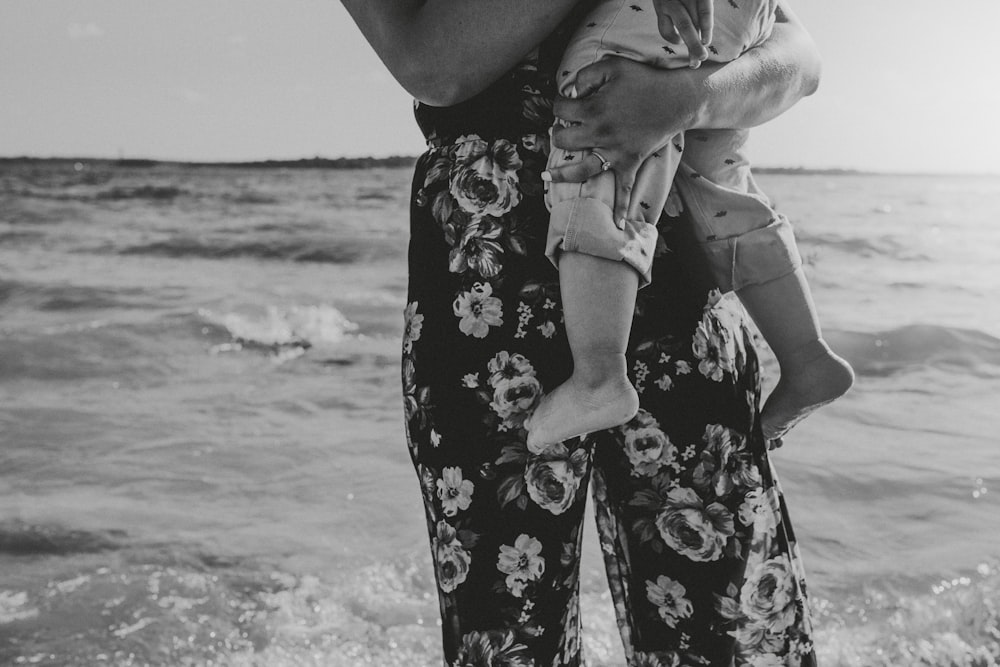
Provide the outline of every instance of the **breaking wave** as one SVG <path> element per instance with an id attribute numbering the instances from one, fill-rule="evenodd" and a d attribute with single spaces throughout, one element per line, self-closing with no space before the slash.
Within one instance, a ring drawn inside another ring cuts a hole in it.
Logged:
<path id="1" fill-rule="evenodd" d="M 829 331 L 825 336 L 833 348 L 850 361 L 858 375 L 885 376 L 923 367 L 933 367 L 963 371 L 989 376 L 1000 374 L 1000 340 L 981 331 L 932 325 L 911 325 L 876 333 Z"/>

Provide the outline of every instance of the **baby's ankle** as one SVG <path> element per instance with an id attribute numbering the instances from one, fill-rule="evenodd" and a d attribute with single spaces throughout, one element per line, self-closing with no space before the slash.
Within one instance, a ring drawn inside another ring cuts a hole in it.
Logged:
<path id="1" fill-rule="evenodd" d="M 823 361 L 824 359 L 835 358 L 835 354 L 823 338 L 821 337 L 804 343 L 793 349 L 786 351 L 778 360 L 782 367 L 788 366 L 804 366 Z"/>
<path id="2" fill-rule="evenodd" d="M 784 357 L 778 359 L 782 381 L 787 386 L 793 386 L 801 390 L 807 387 L 823 388 L 824 392 L 831 392 L 839 395 L 847 391 L 854 383 L 854 372 L 849 363 L 835 353 L 822 338 L 801 346 Z"/>
<path id="3" fill-rule="evenodd" d="M 574 371 L 570 381 L 577 391 L 590 394 L 600 394 L 612 391 L 618 391 L 627 387 L 632 387 L 627 375 L 624 371 L 598 372 L 592 371 L 578 372 Z"/>
<path id="4" fill-rule="evenodd" d="M 588 357 L 575 362 L 572 377 L 572 383 L 581 391 L 597 391 L 611 387 L 619 387 L 625 384 L 629 384 L 625 354 L 611 354 Z"/>

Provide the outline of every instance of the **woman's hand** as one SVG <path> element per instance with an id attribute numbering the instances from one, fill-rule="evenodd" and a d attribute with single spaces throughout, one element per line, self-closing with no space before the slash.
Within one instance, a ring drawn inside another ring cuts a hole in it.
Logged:
<path id="1" fill-rule="evenodd" d="M 694 90 L 687 88 L 688 79 L 628 59 L 611 57 L 580 70 L 576 80 L 577 98 L 558 97 L 554 104 L 554 116 L 572 124 L 568 126 L 555 125 L 551 142 L 557 147 L 569 151 L 583 151 L 586 157 L 569 165 L 551 169 L 548 174 L 555 182 L 582 182 L 602 171 L 602 157 L 610 163 L 616 177 L 615 220 L 624 219 L 639 167 L 655 151 L 677 134 L 693 126 L 699 107 Z"/>
<path id="2" fill-rule="evenodd" d="M 812 94 L 818 86 L 820 67 L 819 53 L 806 30 L 783 1 L 778 6 L 776 23 L 769 39 L 728 64 L 707 63 L 698 69 L 661 70 L 620 58 L 609 58 L 581 70 L 577 79 L 577 98 L 558 98 L 553 108 L 556 116 L 574 124 L 567 127 L 557 126 L 553 132 L 553 144 L 561 149 L 585 152 L 592 149 L 609 162 L 616 176 L 615 220 L 623 218 L 640 164 L 678 132 L 694 128 L 717 129 L 754 127 L 781 114 L 803 97 Z M 557 182 L 582 182 L 602 171 L 602 158 L 592 155 L 570 166 L 550 169 L 549 178 Z"/>

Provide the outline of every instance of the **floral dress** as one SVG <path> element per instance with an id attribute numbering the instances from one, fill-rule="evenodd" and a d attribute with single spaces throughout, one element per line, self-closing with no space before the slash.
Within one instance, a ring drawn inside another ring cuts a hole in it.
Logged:
<path id="1" fill-rule="evenodd" d="M 629 350 L 630 376 L 642 400 L 638 416 L 622 426 L 531 452 L 523 425 L 543 393 L 565 381 L 573 368 L 562 319 L 557 272 L 544 255 L 547 219 L 540 176 L 547 159 L 554 71 L 569 30 L 557 31 L 520 65 L 474 99 L 448 109 L 417 105 L 416 116 L 429 144 L 417 167 L 412 192 L 408 300 L 401 362 L 408 447 L 420 481 L 440 602 L 445 664 L 450 667 L 553 667 L 585 665 L 580 642 L 579 575 L 583 515 L 588 484 L 595 502 L 599 536 L 628 665 L 639 667 L 741 666 L 766 667 L 815 665 L 803 570 L 784 501 L 758 425 L 759 371 L 740 305 L 715 289 L 683 217 L 662 217 L 652 284 L 639 292 Z"/>

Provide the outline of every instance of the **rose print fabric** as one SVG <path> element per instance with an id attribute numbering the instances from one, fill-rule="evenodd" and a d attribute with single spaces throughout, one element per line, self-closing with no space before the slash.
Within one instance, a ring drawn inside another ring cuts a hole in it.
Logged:
<path id="1" fill-rule="evenodd" d="M 805 580 L 788 514 L 758 426 L 759 383 L 757 361 L 737 302 L 721 296 L 710 278 L 685 219 L 663 217 L 650 286 L 639 292 L 630 347 L 631 378 L 641 397 L 641 412 L 627 425 L 537 450 L 526 448 L 524 424 L 543 392 L 566 380 L 571 370 L 555 270 L 544 255 L 547 224 L 540 174 L 547 161 L 553 78 L 567 31 L 559 31 L 516 69 L 476 98 L 451 108 L 416 107 L 417 118 L 428 140 L 428 150 L 418 161 L 412 193 L 408 299 L 402 359 L 402 380 L 408 446 L 421 487 L 440 602 L 445 666 L 553 667 L 582 665 L 578 585 L 583 512 L 588 487 L 595 501 L 599 536 L 629 666 L 674 667 L 700 665 L 771 667 L 814 665 Z"/>

